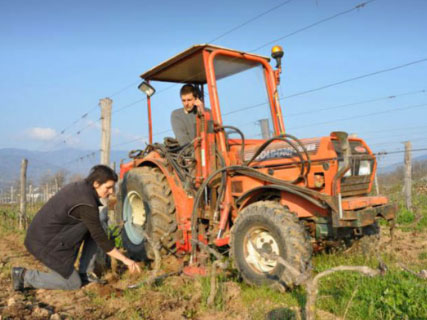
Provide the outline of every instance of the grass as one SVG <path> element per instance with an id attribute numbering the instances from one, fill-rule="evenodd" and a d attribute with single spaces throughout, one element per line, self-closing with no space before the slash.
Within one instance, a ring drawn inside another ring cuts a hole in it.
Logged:
<path id="1" fill-rule="evenodd" d="M 412 211 L 407 209 L 403 198 L 401 194 L 397 194 L 392 197 L 398 205 L 398 212 L 396 221 L 403 231 L 411 232 L 409 231 L 427 231 L 427 195 L 425 194 L 418 195 L 413 193 L 412 205 L 413 207 Z"/>
<path id="2" fill-rule="evenodd" d="M 297 288 L 290 292 L 281 293 L 265 286 L 257 287 L 250 286 L 244 283 L 240 283 L 241 291 L 241 297 L 243 304 L 250 312 L 251 319 L 265 319 L 266 315 L 272 312 L 272 319 L 293 319 L 295 312 L 289 309 L 290 307 L 299 308 L 305 306 L 306 302 L 304 288 Z"/>
<path id="3" fill-rule="evenodd" d="M 0 217 L 1 221 L 0 226 L 2 234 L 13 233 L 17 233 L 25 235 L 25 230 L 21 230 L 18 228 L 19 214 L 19 206 L 15 205 L 8 205 L 2 204 L 0 207 Z M 38 211 L 41 208 L 42 204 L 36 204 L 32 206 L 27 206 L 26 214 L 28 219 L 26 220 L 31 221 L 34 216 Z"/>
<path id="4" fill-rule="evenodd" d="M 181 279 L 174 281 L 167 279 L 157 286 L 124 291 L 122 296 L 111 296 L 109 300 L 113 300 L 116 305 L 130 305 L 128 309 L 119 311 L 116 315 L 118 319 L 150 319 L 169 306 L 180 309 L 182 318 L 192 319 L 216 312 L 229 312 L 231 303 L 239 306 L 241 313 L 237 313 L 236 318 L 244 314 L 251 319 L 296 319 L 295 310 L 305 308 L 306 296 L 304 288 L 298 288 L 290 292 L 281 293 L 266 287 L 253 287 L 238 281 L 234 276 L 217 275 L 218 287 L 213 306 L 208 306 L 207 301 L 210 291 L 210 277 L 201 277 L 195 280 Z M 389 268 L 385 275 L 371 278 L 352 272 L 338 272 L 321 279 L 316 307 L 339 317 L 347 319 L 427 319 L 427 282 L 399 268 L 396 263 L 400 261 L 394 252 L 387 254 L 381 252 L 381 259 Z M 415 209 L 411 211 L 406 209 L 400 187 L 396 187 L 394 192 L 388 196 L 400 206 L 397 217 L 397 228 L 405 232 L 427 232 L 427 194 L 413 194 L 413 205 Z M 379 262 L 375 255 L 367 257 L 349 252 L 340 252 L 333 254 L 320 254 L 313 257 L 314 274 L 339 265 L 366 265 L 376 269 Z M 26 232 L 17 230 L 17 207 L 0 207 L 0 213 L 4 213 L 0 225 L 3 233 L 18 233 L 23 237 Z M 416 272 L 427 268 L 427 250 L 416 254 L 415 261 L 402 261 Z M 98 308 L 103 308 L 105 301 L 89 290 L 88 295 L 92 304 Z M 227 301 L 227 285 L 232 281 L 240 294 Z M 38 208 L 29 208 L 29 217 L 33 216 Z M 1 273 L 10 267 L 6 262 L 0 269 Z M 129 280 L 125 274 L 123 281 Z M 193 299 L 198 294 L 200 299 Z"/>
<path id="5" fill-rule="evenodd" d="M 416 272 L 427 267 L 427 251 L 418 254 L 419 261 L 401 261 L 393 254 L 381 254 L 381 258 L 389 268 L 385 275 L 371 278 L 355 273 L 344 272 L 336 273 L 321 280 L 318 298 L 317 307 L 341 317 L 345 315 L 347 319 L 427 319 L 427 289 L 426 280 L 422 280 L 398 267 L 396 262 L 410 263 L 411 268 Z M 397 186 L 394 194 L 388 195 L 392 200 L 398 203 L 397 228 L 405 232 L 427 232 L 427 194 L 413 194 L 413 211 L 406 209 L 400 186 Z M 376 268 L 378 264 L 377 258 L 373 256 L 366 258 L 360 255 L 351 255 L 343 253 L 339 253 L 332 255 L 318 255 L 312 260 L 316 272 L 320 272 L 329 268 L 340 265 L 365 265 Z"/>
<path id="6" fill-rule="evenodd" d="M 319 292 L 317 307 L 342 317 L 346 314 L 346 319 L 427 319 L 427 287 L 424 281 L 409 273 L 401 270 L 395 266 L 393 258 L 385 256 L 383 260 L 389 268 L 385 275 L 371 278 L 353 272 L 339 272 L 322 279 Z M 342 254 L 331 255 L 321 255 L 314 258 L 317 273 L 339 265 L 366 265 L 374 268 L 379 264 L 375 258 Z"/>
<path id="7" fill-rule="evenodd" d="M 323 280 L 322 286 L 319 295 L 328 297 L 320 300 L 317 306 L 342 317 L 348 307 L 348 318 L 353 319 L 392 319 L 396 318 L 405 319 L 421 319 L 426 316 L 427 304 L 426 300 L 427 294 L 427 287 L 418 279 L 408 273 L 394 270 L 390 270 L 385 276 L 381 277 L 369 278 L 356 274 L 347 274 L 335 275 L 328 279 Z M 348 304 L 353 294 L 354 296 L 351 305 Z"/>
<path id="8" fill-rule="evenodd" d="M 220 311 L 224 309 L 225 305 L 224 296 L 224 283 L 226 280 L 225 276 L 220 275 L 218 276 L 217 277 L 217 289 L 215 297 L 214 296 L 213 308 Z M 208 307 L 207 302 L 210 295 L 211 289 L 210 277 L 201 277 L 199 279 L 201 286 L 201 296 L 202 306 L 204 309 L 208 309 Z"/>

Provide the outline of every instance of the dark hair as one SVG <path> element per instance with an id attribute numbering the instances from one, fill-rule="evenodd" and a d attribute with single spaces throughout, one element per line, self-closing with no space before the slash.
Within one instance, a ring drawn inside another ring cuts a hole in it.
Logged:
<path id="1" fill-rule="evenodd" d="M 199 97 L 198 91 L 199 90 L 192 85 L 190 84 L 186 84 L 181 88 L 180 93 L 181 96 L 192 93 L 194 97 L 197 98 Z"/>
<path id="2" fill-rule="evenodd" d="M 93 167 L 92 167 L 90 171 L 88 176 L 84 180 L 91 185 L 95 182 L 102 184 L 110 180 L 112 180 L 116 182 L 118 181 L 118 177 L 116 173 L 109 167 L 105 165 L 97 165 Z"/>

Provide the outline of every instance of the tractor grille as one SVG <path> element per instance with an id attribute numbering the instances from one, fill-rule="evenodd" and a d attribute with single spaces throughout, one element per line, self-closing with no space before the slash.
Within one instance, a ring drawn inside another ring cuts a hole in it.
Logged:
<path id="1" fill-rule="evenodd" d="M 350 196 L 363 195 L 369 193 L 369 186 L 373 168 L 374 164 L 374 158 L 366 151 L 359 152 L 364 149 L 362 145 L 359 141 L 350 141 L 351 156 L 350 161 L 350 169 L 347 173 L 341 180 L 341 192 L 342 196 Z M 343 161 L 342 153 L 338 141 L 332 140 L 333 144 L 338 156 L 339 161 Z M 361 171 L 361 165 L 362 163 L 366 165 L 368 162 L 370 169 L 368 173 Z"/>
<path id="2" fill-rule="evenodd" d="M 345 177 L 341 179 L 341 192 L 342 196 L 349 196 L 360 195 L 368 193 L 368 190 L 370 181 L 370 177 L 369 175 L 367 176 L 355 176 Z"/>

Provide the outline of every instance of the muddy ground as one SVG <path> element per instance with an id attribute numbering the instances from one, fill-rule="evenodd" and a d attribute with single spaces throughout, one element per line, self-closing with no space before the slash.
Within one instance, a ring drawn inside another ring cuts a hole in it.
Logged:
<path id="1" fill-rule="evenodd" d="M 41 290 L 32 290 L 21 293 L 14 292 L 11 287 L 10 270 L 12 266 L 21 266 L 29 268 L 45 269 L 42 265 L 27 253 L 23 245 L 23 235 L 10 233 L 2 236 L 0 240 L 0 315 L 0 320 L 10 319 L 192 319 L 286 319 L 290 315 L 294 318 L 299 319 L 295 316 L 298 306 L 288 306 L 266 299 L 258 302 L 265 305 L 264 311 L 254 314 L 255 307 L 247 304 L 242 297 L 242 287 L 235 281 L 224 280 L 220 289 L 221 300 L 220 306 L 208 307 L 206 301 L 209 289 L 203 288 L 205 282 L 180 276 L 173 276 L 165 279 L 161 285 L 152 287 L 145 287 L 134 290 L 127 290 L 127 286 L 149 276 L 151 270 L 145 269 L 139 279 L 132 277 L 124 270 L 118 277 L 109 272 L 103 276 L 108 280 L 108 284 L 103 286 L 95 284 L 91 284 L 79 290 L 73 291 Z M 427 235 L 421 232 L 404 232 L 396 229 L 393 247 L 386 245 L 390 240 L 388 233 L 384 231 L 382 235 L 382 250 L 393 252 L 397 261 L 416 261 L 427 246 Z M 162 270 L 173 271 L 178 264 L 173 261 L 163 261 Z M 332 315 L 319 310 L 318 315 L 322 319 L 337 319 Z"/>

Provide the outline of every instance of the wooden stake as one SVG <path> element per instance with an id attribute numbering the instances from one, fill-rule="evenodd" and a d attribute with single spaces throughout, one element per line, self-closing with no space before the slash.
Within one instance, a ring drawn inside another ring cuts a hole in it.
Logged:
<path id="1" fill-rule="evenodd" d="M 375 185 L 376 195 L 379 195 L 379 187 L 377 173 L 375 173 L 374 180 Z"/>
<path id="2" fill-rule="evenodd" d="M 23 159 L 21 163 L 21 167 L 20 186 L 20 202 L 19 223 L 19 229 L 22 229 L 21 230 L 26 228 L 26 219 L 27 221 L 26 212 L 26 206 L 27 202 L 26 191 L 27 169 L 28 161 L 27 159 Z"/>
<path id="3" fill-rule="evenodd" d="M 408 210 L 412 210 L 411 185 L 412 187 L 412 178 L 411 171 L 412 173 L 411 153 L 411 149 L 412 149 L 410 141 L 406 141 L 405 144 L 405 156 L 404 161 L 405 165 L 404 184 L 404 190 L 406 207 Z"/>
<path id="4" fill-rule="evenodd" d="M 101 108 L 102 131 L 101 136 L 101 164 L 105 165 L 110 166 L 110 150 L 111 142 L 110 144 L 111 136 L 111 118 L 112 100 L 109 98 L 100 99 L 99 105 Z"/>
<path id="5" fill-rule="evenodd" d="M 14 203 L 14 186 L 11 186 L 10 189 L 10 203 Z"/>
<path id="6" fill-rule="evenodd" d="M 29 186 L 29 192 L 30 202 L 30 206 L 32 207 L 34 203 L 33 192 L 33 187 L 31 183 Z"/>

